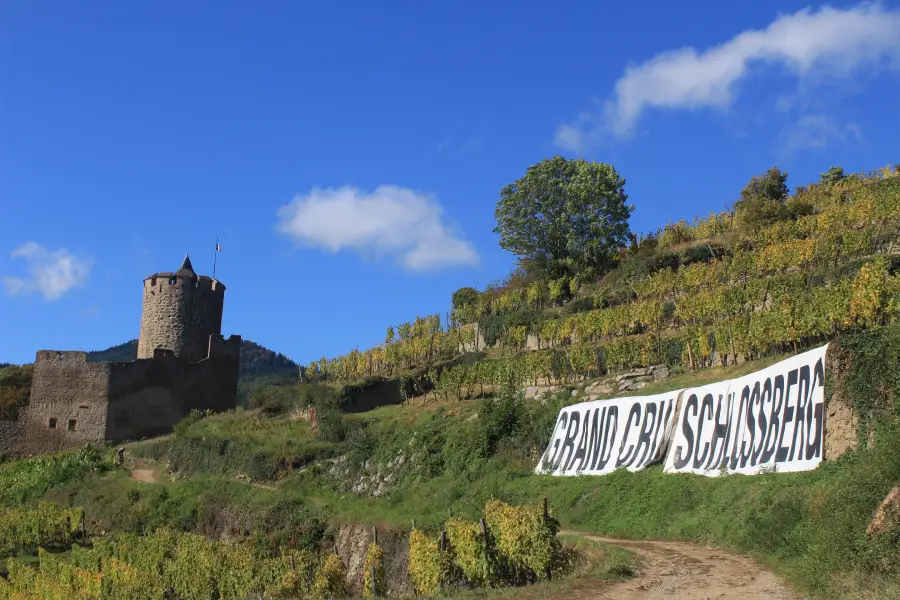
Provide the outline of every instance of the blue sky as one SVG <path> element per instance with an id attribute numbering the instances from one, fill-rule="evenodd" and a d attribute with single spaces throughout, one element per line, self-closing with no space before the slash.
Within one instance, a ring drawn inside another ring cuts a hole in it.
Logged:
<path id="1" fill-rule="evenodd" d="M 175 269 L 188 251 L 198 272 L 210 274 L 217 235 L 222 245 L 217 274 L 227 287 L 224 332 L 242 335 L 302 362 L 380 343 L 387 325 L 449 308 L 450 294 L 461 285 L 482 286 L 507 274 L 514 258 L 497 246 L 493 213 L 500 189 L 540 159 L 557 154 L 612 163 L 627 180 L 626 190 L 636 207 L 631 226 L 639 232 L 726 206 L 749 178 L 776 163 L 789 172 L 791 185 L 807 184 L 834 163 L 854 172 L 898 161 L 900 74 L 900 3 L 811 5 L 800 2 L 568 2 L 564 8 L 537 1 L 451 2 L 250 2 L 54 3 L 34 0 L 2 3 L 0 17 L 0 361 L 29 362 L 38 349 L 101 349 L 138 336 L 142 279 L 155 272 Z"/>

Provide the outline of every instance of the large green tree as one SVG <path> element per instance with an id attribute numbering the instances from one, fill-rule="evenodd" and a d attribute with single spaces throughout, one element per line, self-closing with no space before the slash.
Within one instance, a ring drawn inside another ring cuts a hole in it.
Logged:
<path id="1" fill-rule="evenodd" d="M 788 174 L 774 165 L 764 173 L 755 177 L 742 189 L 740 198 L 734 205 L 735 212 L 739 215 L 742 223 L 749 228 L 754 230 L 784 219 L 791 218 L 791 213 L 785 203 L 789 194 L 789 189 L 786 182 Z"/>
<path id="2" fill-rule="evenodd" d="M 611 165 L 587 161 L 583 159 L 567 160 L 559 155 L 530 166 L 524 176 L 503 189 L 495 211 L 498 226 L 493 230 L 500 235 L 500 245 L 518 256 L 523 267 L 531 274 L 555 278 L 566 276 L 590 277 L 602 274 L 610 268 L 614 252 L 627 243 L 630 232 L 628 221 L 634 206 L 626 204 L 625 181 Z"/>

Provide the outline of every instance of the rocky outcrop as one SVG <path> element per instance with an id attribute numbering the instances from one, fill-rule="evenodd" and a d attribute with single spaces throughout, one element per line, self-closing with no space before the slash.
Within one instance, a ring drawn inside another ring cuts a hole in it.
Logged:
<path id="1" fill-rule="evenodd" d="M 560 385 L 553 385 L 551 386 L 529 386 L 524 389 L 526 399 L 531 399 L 540 397 L 548 394 L 553 395 L 564 390 L 564 387 Z"/>
<path id="2" fill-rule="evenodd" d="M 857 449 L 859 442 L 859 420 L 853 409 L 845 390 L 843 366 L 838 358 L 834 358 L 831 362 L 831 373 L 833 384 L 833 391 L 830 398 L 826 398 L 826 413 L 824 443 L 824 459 L 829 460 L 835 460 L 849 450 Z"/>
<path id="3" fill-rule="evenodd" d="M 341 525 L 335 536 L 335 551 L 341 558 L 346 568 L 346 586 L 357 593 L 363 589 L 365 559 L 368 547 L 372 540 L 371 528 L 360 524 Z"/>
<path id="4" fill-rule="evenodd" d="M 354 595 L 361 595 L 364 585 L 366 555 L 369 545 L 373 540 L 373 526 L 361 524 L 348 524 L 340 526 L 335 534 L 335 551 L 341 558 L 347 569 L 346 586 Z M 385 577 L 389 595 L 397 596 L 410 594 L 412 590 L 407 576 L 408 560 L 408 533 L 397 530 L 382 530 L 377 530 L 377 541 L 383 552 Z"/>
<path id="5" fill-rule="evenodd" d="M 581 397 L 587 400 L 593 400 L 611 397 L 617 394 L 640 390 L 650 383 L 667 378 L 671 374 L 668 365 L 658 365 L 637 369 L 615 376 L 610 376 L 586 385 L 582 391 L 572 390 L 572 396 Z M 524 388 L 525 399 L 533 399 L 555 394 L 564 391 L 565 387 L 561 385 L 534 385 Z"/>
<path id="6" fill-rule="evenodd" d="M 617 387 L 617 391 L 621 393 L 639 390 L 647 386 L 649 383 L 667 378 L 671 372 L 667 365 L 656 365 L 644 368 L 636 369 L 626 373 L 616 376 L 614 380 Z"/>
<path id="7" fill-rule="evenodd" d="M 868 536 L 872 536 L 895 531 L 900 523 L 900 486 L 895 486 L 889 493 L 877 508 L 872 519 L 867 528 L 866 532 Z"/>

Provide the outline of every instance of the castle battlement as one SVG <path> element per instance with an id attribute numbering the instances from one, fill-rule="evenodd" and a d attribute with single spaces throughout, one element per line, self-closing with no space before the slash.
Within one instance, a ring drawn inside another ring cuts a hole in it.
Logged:
<path id="1" fill-rule="evenodd" d="M 80 363 L 87 362 L 88 353 L 84 351 L 58 350 L 41 350 L 36 353 L 35 365 L 40 362 L 52 361 L 61 362 Z"/>
<path id="2" fill-rule="evenodd" d="M 233 360 L 238 360 L 243 337 L 239 335 L 231 335 L 227 340 L 221 335 L 211 335 L 209 339 L 208 358 L 223 358 Z"/>
<path id="3" fill-rule="evenodd" d="M 181 275 L 176 272 L 162 272 L 151 275 L 144 280 L 144 285 L 145 293 L 151 291 L 156 291 L 167 286 L 177 287 L 182 289 L 193 288 L 197 291 L 204 292 L 211 292 L 224 293 L 226 287 L 222 282 L 207 276 L 201 276 L 197 275 L 193 276 Z"/>

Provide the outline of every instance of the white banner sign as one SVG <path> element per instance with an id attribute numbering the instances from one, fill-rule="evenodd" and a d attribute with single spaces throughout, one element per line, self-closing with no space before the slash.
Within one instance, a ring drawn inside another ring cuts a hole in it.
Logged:
<path id="1" fill-rule="evenodd" d="M 727 472 L 754 474 L 764 471 L 804 471 L 814 469 L 822 461 L 824 428 L 824 361 L 827 345 L 780 362 L 761 371 L 737 379 L 686 390 L 681 397 L 680 408 L 664 468 L 665 473 L 692 473 L 714 476 Z"/>
<path id="2" fill-rule="evenodd" d="M 680 390 L 667 393 L 643 397 L 634 397 L 586 402 L 564 408 L 560 411 L 550 443 L 534 471 L 538 474 L 569 475 L 587 474 L 592 475 L 606 474 L 620 468 L 637 471 L 661 459 L 674 422 L 675 410 Z"/>

